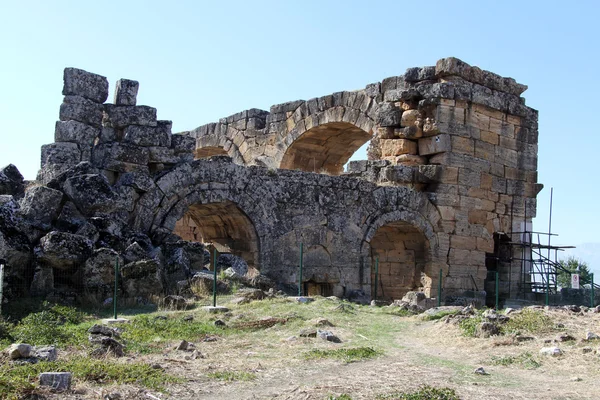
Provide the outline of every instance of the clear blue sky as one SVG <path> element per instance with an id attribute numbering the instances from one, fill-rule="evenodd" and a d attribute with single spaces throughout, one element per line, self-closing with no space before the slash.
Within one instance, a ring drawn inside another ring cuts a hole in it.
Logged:
<path id="1" fill-rule="evenodd" d="M 538 197 L 538 217 L 534 222 L 536 230 L 547 230 L 550 187 L 554 187 L 554 209 L 553 230 L 560 235 L 556 243 L 575 244 L 600 241 L 600 219 L 596 205 L 600 196 L 597 172 L 600 133 L 595 121 L 598 114 L 600 87 L 597 68 L 600 64 L 599 1 L 463 1 L 459 2 L 383 1 L 154 1 L 0 1 L 0 89 L 0 115 L 2 119 L 0 165 L 15 163 L 28 179 L 33 179 L 39 167 L 39 146 L 53 141 L 54 125 L 62 98 L 62 69 L 74 66 L 107 76 L 112 86 L 119 77 L 140 80 L 138 103 L 157 107 L 159 118 L 174 120 L 174 131 L 188 130 L 250 107 L 268 109 L 271 104 L 320 96 L 342 90 L 358 89 L 389 76 L 402 74 L 407 67 L 433 65 L 437 59 L 452 55 L 530 86 L 524 94 L 529 105 L 540 110 L 539 179 L 546 187 Z"/>

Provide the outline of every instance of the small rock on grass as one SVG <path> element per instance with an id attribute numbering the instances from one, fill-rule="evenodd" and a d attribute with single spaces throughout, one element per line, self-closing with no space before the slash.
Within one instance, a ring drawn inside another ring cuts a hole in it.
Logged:
<path id="1" fill-rule="evenodd" d="M 475 372 L 473 373 L 480 375 L 489 375 L 489 373 L 487 373 L 483 367 L 479 367 L 473 371 Z"/>
<path id="2" fill-rule="evenodd" d="M 563 353 L 561 349 L 557 347 L 545 347 L 540 350 L 540 354 L 545 355 L 556 357 L 562 355 Z"/>
<path id="3" fill-rule="evenodd" d="M 71 386 L 72 376 L 71 372 L 45 372 L 40 374 L 39 378 L 40 386 L 45 386 L 50 388 L 56 391 L 62 391 L 70 389 Z"/>
<path id="4" fill-rule="evenodd" d="M 9 346 L 6 352 L 12 360 L 23 358 L 27 358 L 31 356 L 33 348 L 31 345 L 23 343 L 16 343 Z"/>
<path id="5" fill-rule="evenodd" d="M 592 332 L 587 332 L 586 336 L 586 340 L 588 341 L 595 340 L 599 340 L 600 338 L 600 336 Z"/>

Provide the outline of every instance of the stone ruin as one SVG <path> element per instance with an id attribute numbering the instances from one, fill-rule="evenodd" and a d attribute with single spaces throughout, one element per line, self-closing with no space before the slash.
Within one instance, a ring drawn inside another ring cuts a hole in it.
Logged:
<path id="1" fill-rule="evenodd" d="M 374 293 L 375 258 L 379 259 L 378 299 L 397 300 L 410 291 L 420 291 L 435 298 L 441 275 L 444 300 L 489 290 L 489 271 L 500 273 L 500 294 L 505 298 L 514 297 L 524 285 L 520 262 L 498 255 L 506 251 L 509 232 L 518 232 L 535 217 L 536 196 L 543 186 L 537 183 L 538 112 L 524 104 L 525 85 L 448 57 L 433 66 L 408 69 L 404 75 L 390 77 L 359 90 L 339 92 L 317 98 L 274 105 L 269 110 L 249 109 L 187 132 L 171 134 L 171 121 L 159 121 L 153 107 L 136 105 L 138 81 L 118 80 L 113 104 L 106 103 L 109 83 L 105 77 L 70 67 L 64 70 L 63 97 L 53 143 L 41 147 L 41 168 L 36 181 L 26 182 L 13 164 L 0 171 L 0 259 L 7 261 L 6 293 L 11 299 L 24 295 L 49 296 L 86 291 L 109 297 L 113 287 L 115 258 L 122 266 L 122 290 L 128 296 L 175 293 L 178 283 L 206 265 L 204 242 L 244 260 L 252 273 L 264 275 L 288 291 L 298 291 L 300 244 L 304 247 L 303 289 L 309 294 L 367 297 Z M 347 162 L 354 152 L 369 141 L 368 161 Z"/>

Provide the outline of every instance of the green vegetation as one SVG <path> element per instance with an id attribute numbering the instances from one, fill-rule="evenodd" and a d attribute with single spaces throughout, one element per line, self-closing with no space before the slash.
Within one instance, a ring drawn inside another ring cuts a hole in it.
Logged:
<path id="1" fill-rule="evenodd" d="M 305 359 L 311 360 L 314 359 L 322 359 L 329 358 L 338 359 L 348 363 L 372 358 L 381 354 L 382 353 L 369 347 L 360 347 L 356 348 L 352 348 L 329 350 L 314 349 L 304 354 Z"/>
<path id="2" fill-rule="evenodd" d="M 165 374 L 161 369 L 153 369 L 150 365 L 135 363 L 121 363 L 78 356 L 70 359 L 51 362 L 42 362 L 35 364 L 14 365 L 6 364 L 0 364 L 0 399 L 18 399 L 34 390 L 34 383 L 40 373 L 49 371 L 64 372 L 72 372 L 75 380 L 108 384 L 138 384 L 152 389 L 164 390 L 166 384 L 182 382 L 181 379 Z"/>
<path id="3" fill-rule="evenodd" d="M 444 311 L 438 312 L 434 314 L 425 314 L 421 316 L 422 321 L 427 321 L 438 320 L 444 317 L 449 315 L 453 316 L 459 314 L 461 310 L 447 310 L 449 311 Z"/>
<path id="4" fill-rule="evenodd" d="M 334 395 L 331 395 L 327 397 L 327 400 L 352 400 L 352 399 L 349 395 L 345 394 L 342 394 L 338 396 Z"/>
<path id="5" fill-rule="evenodd" d="M 534 358 L 531 353 L 527 352 L 514 356 L 503 356 L 499 357 L 493 356 L 491 358 L 491 363 L 494 365 L 498 365 L 507 366 L 515 364 L 519 365 L 527 369 L 535 369 L 541 366 L 541 363 Z"/>
<path id="6" fill-rule="evenodd" d="M 382 400 L 460 400 L 454 389 L 448 388 L 437 388 L 426 385 L 413 392 L 398 392 L 382 395 L 378 395 L 375 399 Z"/>
<path id="7" fill-rule="evenodd" d="M 238 381 L 250 381 L 256 379 L 256 374 L 251 372 L 241 371 L 217 371 L 215 372 L 211 372 L 207 374 L 208 377 L 213 379 L 227 381 L 227 382 Z"/>
<path id="8" fill-rule="evenodd" d="M 506 323 L 498 325 L 501 334 L 521 334 L 525 333 L 536 334 L 551 332 L 554 328 L 554 324 L 551 318 L 546 315 L 541 310 L 523 309 L 522 311 L 510 315 L 510 319 Z M 483 316 L 484 310 L 479 310 L 475 315 L 470 318 L 462 320 L 459 325 L 464 336 L 475 337 L 476 335 L 477 326 L 486 320 Z"/>
<path id="9" fill-rule="evenodd" d="M 569 257 L 565 260 L 560 260 L 559 263 L 566 271 L 560 269 L 557 278 L 557 283 L 559 287 L 564 288 L 571 288 L 571 274 L 576 273 L 580 273 L 580 280 L 581 284 L 590 283 L 591 279 L 589 267 L 587 263 L 578 259 L 574 257 Z"/>
<path id="10" fill-rule="evenodd" d="M 460 321 L 459 326 L 462 331 L 462 335 L 469 337 L 475 337 L 476 335 L 478 325 L 484 322 L 483 310 L 478 310 L 475 315 L 474 315 L 469 318 L 464 319 Z"/>

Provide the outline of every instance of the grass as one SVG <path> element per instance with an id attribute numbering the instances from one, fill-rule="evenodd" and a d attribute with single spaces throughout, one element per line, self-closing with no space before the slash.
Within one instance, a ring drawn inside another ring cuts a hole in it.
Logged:
<path id="1" fill-rule="evenodd" d="M 525 309 L 520 312 L 511 314 L 509 319 L 506 323 L 498 325 L 501 334 L 521 334 L 525 333 L 534 334 L 546 333 L 554 330 L 554 324 L 551 318 L 546 315 L 543 311 L 529 309 Z M 473 317 L 461 321 L 459 325 L 464 336 L 475 337 L 476 335 L 477 326 L 486 320 L 483 316 L 483 310 L 479 310 Z"/>
<path id="2" fill-rule="evenodd" d="M 339 395 L 329 395 L 327 398 L 327 400 L 352 400 L 351 396 L 350 396 L 346 394 L 343 394 Z"/>
<path id="3" fill-rule="evenodd" d="M 395 392 L 377 396 L 376 400 L 460 400 L 454 389 L 448 388 L 438 388 L 426 385 L 413 392 Z"/>
<path id="4" fill-rule="evenodd" d="M 250 381 L 256 379 L 256 374 L 251 372 L 241 371 L 214 371 L 216 372 L 211 372 L 207 374 L 208 377 L 213 379 L 225 381 L 229 382 L 236 381 Z"/>
<path id="5" fill-rule="evenodd" d="M 542 364 L 533 357 L 531 353 L 527 352 L 514 356 L 510 355 L 506 356 L 491 356 L 491 363 L 494 365 L 509 366 L 515 364 L 519 365 L 527 369 L 534 369 L 539 368 Z"/>
<path id="6" fill-rule="evenodd" d="M 106 384 L 138 384 L 152 389 L 164 390 L 167 384 L 182 382 L 182 379 L 169 375 L 158 369 L 154 369 L 149 365 L 137 363 L 120 363 L 112 361 L 93 359 L 81 356 L 77 356 L 69 359 L 52 362 L 40 362 L 36 364 L 14 365 L 4 364 L 0 365 L 0 398 L 10 400 L 20 398 L 35 391 L 34 383 L 40 373 L 49 371 L 62 372 L 72 372 L 75 380 Z"/>
<path id="7" fill-rule="evenodd" d="M 330 350 L 313 349 L 305 353 L 304 354 L 304 358 L 308 360 L 333 358 L 331 359 L 338 359 L 348 363 L 373 358 L 383 353 L 380 352 L 369 347 L 360 347 L 356 348 L 350 348 Z"/>
<path id="8" fill-rule="evenodd" d="M 420 318 L 424 321 L 427 321 L 438 320 L 446 316 L 450 315 L 454 316 L 460 313 L 460 311 L 456 310 L 449 310 L 447 311 L 441 311 L 434 314 L 428 315 L 424 315 Z"/>

